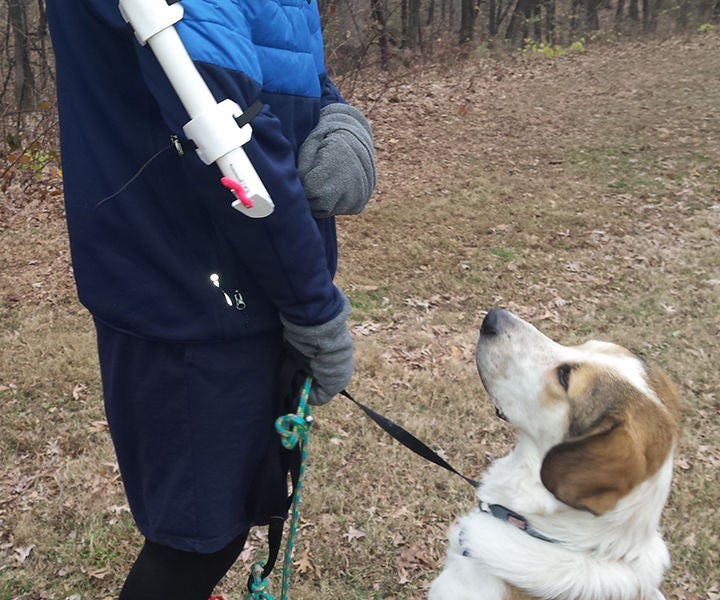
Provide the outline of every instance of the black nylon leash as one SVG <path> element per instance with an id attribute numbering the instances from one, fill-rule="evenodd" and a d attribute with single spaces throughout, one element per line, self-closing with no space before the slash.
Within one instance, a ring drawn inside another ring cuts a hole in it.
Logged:
<path id="1" fill-rule="evenodd" d="M 478 487 L 478 482 L 462 474 L 453 467 L 436 452 L 409 432 L 399 425 L 359 402 L 347 391 L 343 390 L 340 394 L 351 401 L 359 408 L 382 429 L 397 441 L 421 457 L 459 476 L 474 488 Z"/>
<path id="2" fill-rule="evenodd" d="M 433 450 L 402 427 L 380 414 L 359 402 L 344 389 L 340 394 L 350 400 L 382 429 L 397 441 L 421 457 L 459 476 L 474 488 L 478 488 L 478 482 L 462 474 L 453 467 Z M 480 499 L 479 506 L 481 511 L 490 514 L 496 518 L 511 525 L 540 540 L 552 543 L 560 543 L 559 541 L 545 536 L 533 528 L 526 518 L 506 507 L 498 504 L 488 504 Z"/>

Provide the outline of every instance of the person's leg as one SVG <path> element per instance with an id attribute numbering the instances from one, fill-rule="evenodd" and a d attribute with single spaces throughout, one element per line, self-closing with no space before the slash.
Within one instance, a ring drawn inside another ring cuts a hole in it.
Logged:
<path id="1" fill-rule="evenodd" d="M 151 542 L 146 541 L 127 578 L 120 594 L 119 600 L 207 600 L 218 583 L 235 561 L 242 550 L 247 536 L 247 532 L 237 537 L 221 550 L 210 554 L 203 554 L 178 550 Z"/>

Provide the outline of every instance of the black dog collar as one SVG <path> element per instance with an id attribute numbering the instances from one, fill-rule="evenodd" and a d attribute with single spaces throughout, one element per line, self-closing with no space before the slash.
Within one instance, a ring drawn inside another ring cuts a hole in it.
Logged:
<path id="1" fill-rule="evenodd" d="M 538 532 L 531 526 L 526 518 L 503 506 L 498 504 L 489 504 L 481 500 L 479 503 L 480 510 L 514 526 L 531 536 L 544 541 L 552 543 L 559 543 L 559 541 L 545 536 Z"/>

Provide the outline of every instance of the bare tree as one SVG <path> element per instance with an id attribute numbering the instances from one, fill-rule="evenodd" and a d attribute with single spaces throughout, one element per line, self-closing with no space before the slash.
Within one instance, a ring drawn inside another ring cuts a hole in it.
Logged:
<path id="1" fill-rule="evenodd" d="M 384 8 L 384 4 L 382 0 L 371 0 L 372 16 L 375 22 L 375 25 L 378 30 L 378 40 L 380 51 L 380 65 L 383 70 L 387 70 L 389 66 L 389 48 L 388 43 L 387 20 Z"/>
<path id="2" fill-rule="evenodd" d="M 474 27 L 476 15 L 477 13 L 475 0 L 461 0 L 461 19 L 459 37 L 459 44 L 466 44 L 472 42 L 474 38 Z"/>
<path id="3" fill-rule="evenodd" d="M 639 22 L 640 12 L 638 2 L 638 0 L 629 0 L 629 4 L 628 15 L 633 24 L 635 25 Z"/>
<path id="4" fill-rule="evenodd" d="M 572 36 L 582 33 L 594 32 L 600 29 L 600 21 L 598 12 L 601 6 L 601 0 L 573 0 L 572 7 L 571 30 L 570 32 Z M 630 0 L 630 5 L 632 10 L 633 3 L 637 8 L 637 0 Z M 619 26 L 620 22 L 616 14 L 616 22 Z"/>
<path id="5" fill-rule="evenodd" d="M 13 39 L 13 52 L 12 67 L 14 74 L 15 105 L 20 109 L 29 109 L 35 104 L 35 86 L 33 74 L 30 63 L 29 29 L 27 15 L 26 0 L 7 0 L 9 21 Z"/>
<path id="6" fill-rule="evenodd" d="M 616 10 L 615 11 L 614 28 L 616 32 L 621 29 L 624 17 L 625 0 L 617 0 Z"/>
<path id="7" fill-rule="evenodd" d="M 497 35 L 498 31 L 498 23 L 497 19 L 498 13 L 497 0 L 488 0 L 488 33 L 491 38 Z"/>
<path id="8" fill-rule="evenodd" d="M 557 25 L 556 18 L 556 0 L 545 0 L 543 4 L 545 12 L 545 33 L 547 42 L 554 45 L 557 41 L 556 30 Z"/>
<path id="9" fill-rule="evenodd" d="M 506 38 L 515 44 L 530 37 L 529 28 L 535 10 L 535 6 L 538 0 L 518 0 L 507 28 L 506 34 Z"/>
<path id="10" fill-rule="evenodd" d="M 420 14 L 421 4 L 421 0 L 402 0 L 401 5 L 402 32 L 401 39 L 401 46 L 404 48 L 415 49 L 422 46 L 422 34 Z"/>

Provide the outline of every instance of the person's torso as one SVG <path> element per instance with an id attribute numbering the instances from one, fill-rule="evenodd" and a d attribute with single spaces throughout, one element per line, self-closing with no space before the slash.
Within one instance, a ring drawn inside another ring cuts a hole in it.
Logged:
<path id="1" fill-rule="evenodd" d="M 188 340 L 230 338 L 277 327 L 277 312 L 256 280 L 243 267 L 243 260 L 211 218 L 203 191 L 217 195 L 219 171 L 202 166 L 191 151 L 181 158 L 172 149 L 146 164 L 155 153 L 169 145 L 170 135 L 181 135 L 186 114 L 169 123 L 159 104 L 178 101 L 158 64 L 136 55 L 136 42 L 114 3 L 97 0 L 70 3 L 66 0 L 48 0 L 48 12 L 56 53 L 66 207 L 74 269 L 80 298 L 93 314 L 116 328 L 151 337 Z M 276 0 L 221 2 L 214 0 L 182 0 L 186 16 L 176 26 L 193 60 L 198 64 L 212 90 L 229 77 L 251 101 L 259 98 L 279 118 L 284 136 L 295 152 L 318 120 L 323 72 L 321 36 L 316 8 L 306 0 Z M 333 220 L 318 225 L 324 230 L 329 263 L 334 267 L 336 248 Z M 209 279 L 214 273 L 219 276 L 219 288 Z M 100 202 L 120 190 L 111 200 Z M 143 167 L 141 177 L 132 178 Z"/>

